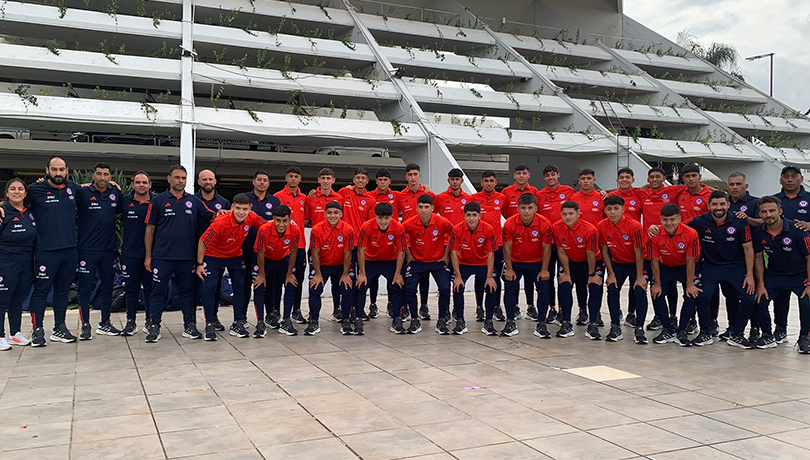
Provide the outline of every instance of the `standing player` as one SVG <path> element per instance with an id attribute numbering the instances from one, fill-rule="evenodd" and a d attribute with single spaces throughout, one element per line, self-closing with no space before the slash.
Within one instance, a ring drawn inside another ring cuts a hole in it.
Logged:
<path id="1" fill-rule="evenodd" d="M 256 239 L 258 232 L 252 229 L 248 233 L 242 248 L 246 267 L 255 269 L 245 278 L 245 298 L 242 305 L 234 305 L 234 309 L 239 308 L 246 313 L 250 298 L 250 293 L 252 288 L 255 308 L 264 310 L 266 305 L 272 305 L 273 302 L 265 302 L 266 298 L 273 299 L 275 295 L 272 284 L 268 287 L 261 285 L 254 286 L 252 281 L 258 274 L 258 268 L 256 254 L 254 250 Z M 259 216 L 268 221 L 272 220 L 274 209 L 280 205 L 279 199 L 268 192 L 270 180 L 269 175 L 266 171 L 260 170 L 255 173 L 252 183 L 254 189 L 246 193 L 251 199 L 252 206 L 251 210 Z M 279 313 L 268 308 L 265 323 L 273 329 L 278 323 Z"/>
<path id="2" fill-rule="evenodd" d="M 79 286 L 78 300 L 82 325 L 80 340 L 92 340 L 92 328 L 90 322 L 90 303 L 92 294 L 96 287 L 96 274 L 100 280 L 97 309 L 101 310 L 101 321 L 98 325 L 96 333 L 114 336 L 120 335 L 121 331 L 114 327 L 110 321 L 114 267 L 118 253 L 118 245 L 116 231 L 116 217 L 120 210 L 120 190 L 109 185 L 111 178 L 111 166 L 104 163 L 98 163 L 93 167 L 92 182 L 89 186 L 78 188 L 76 195 L 76 204 L 78 216 Z"/>
<path id="3" fill-rule="evenodd" d="M 608 292 L 607 300 L 611 318 L 611 329 L 605 340 L 615 342 L 621 340 L 623 336 L 620 321 L 619 291 L 627 278 L 633 288 L 632 293 L 636 298 L 637 324 L 643 325 L 648 307 L 646 294 L 647 282 L 644 277 L 644 243 L 641 224 L 636 221 L 624 216 L 624 198 L 614 195 L 604 199 L 606 218 L 597 225 L 600 235 L 600 242 L 602 257 L 608 274 L 606 281 Z M 646 344 L 647 340 L 642 326 L 635 327 L 634 341 L 638 344 Z"/>
<path id="4" fill-rule="evenodd" d="M 599 235 L 596 226 L 580 218 L 580 210 L 577 202 L 572 200 L 562 203 L 561 220 L 551 226 L 560 266 L 558 280 L 559 294 L 561 311 L 564 321 L 556 335 L 560 337 L 569 337 L 574 335 L 571 319 L 573 300 L 573 289 L 575 285 L 580 313 L 576 322 L 587 324 L 586 337 L 599 341 L 601 337 L 596 323 L 602 303 L 604 267 L 599 249 Z"/>
<path id="5" fill-rule="evenodd" d="M 701 183 L 702 176 L 700 172 L 700 166 L 693 164 L 687 164 L 681 169 L 680 174 L 681 179 L 684 183 L 685 189 L 678 197 L 678 204 L 681 211 L 681 217 L 686 222 L 697 216 L 701 215 L 709 211 L 708 204 L 712 189 Z"/>
<path id="6" fill-rule="evenodd" d="M 494 171 L 488 170 L 482 173 L 481 183 L 482 191 L 473 195 L 472 199 L 481 206 L 481 220 L 491 225 L 495 233 L 497 248 L 494 255 L 494 267 L 495 273 L 501 273 L 503 269 L 503 251 L 502 210 L 506 203 L 506 196 L 496 191 L 497 179 Z M 494 317 L 497 321 L 506 321 L 501 306 L 501 282 L 499 278 L 496 282 Z M 475 292 L 478 306 L 483 305 L 485 280 L 476 277 Z M 517 306 L 512 319 L 520 319 L 522 315 Z"/>
<path id="7" fill-rule="evenodd" d="M 137 333 L 136 317 L 141 295 L 143 291 L 143 300 L 146 307 L 145 313 L 146 319 L 143 332 L 148 333 L 150 299 L 152 288 L 152 273 L 147 270 L 144 265 L 145 255 L 145 248 L 144 244 L 146 227 L 146 217 L 149 206 L 154 195 L 151 191 L 151 178 L 145 171 L 138 171 L 133 175 L 132 182 L 133 193 L 122 197 L 121 204 L 124 218 L 123 225 L 123 241 L 120 261 L 122 273 L 125 282 L 127 317 L 127 323 L 120 335 L 131 336 Z"/>
<path id="8" fill-rule="evenodd" d="M 504 303 L 506 307 L 507 321 L 501 336 L 513 336 L 519 333 L 515 320 L 515 314 L 521 279 L 528 284 L 534 284 L 538 293 L 538 322 L 534 334 L 541 338 L 551 338 L 544 321 L 548 304 L 548 294 L 549 264 L 553 237 L 549 220 L 537 213 L 537 197 L 527 193 L 520 196 L 518 200 L 518 214 L 511 217 L 505 222 L 503 229 L 505 268 L 503 272 L 504 288 Z M 485 323 L 484 330 L 490 335 L 495 335 L 490 316 Z"/>
<path id="9" fill-rule="evenodd" d="M 319 171 L 318 180 L 320 186 L 315 190 L 310 192 L 306 199 L 305 219 L 311 227 L 325 220 L 325 205 L 329 202 L 334 201 L 339 203 L 343 203 L 343 196 L 332 189 L 335 182 L 335 174 L 333 170 L 329 168 L 323 168 Z M 333 304 L 336 311 L 339 311 L 340 293 L 339 285 L 332 285 L 332 292 Z M 271 318 L 271 328 L 277 328 L 279 324 L 277 316 Z M 280 297 L 277 294 L 276 298 L 280 301 Z"/>
<path id="10" fill-rule="evenodd" d="M 197 246 L 194 237 L 198 217 L 212 219 L 217 214 L 206 208 L 198 198 L 185 192 L 187 173 L 182 165 L 174 165 L 169 170 L 167 178 L 169 189 L 153 198 L 147 212 L 145 238 L 145 268 L 153 273 L 153 286 L 150 301 L 150 322 L 149 331 L 145 340 L 148 344 L 156 342 L 161 338 L 160 327 L 170 279 L 174 276 L 180 291 L 181 307 L 183 313 L 184 329 L 182 336 L 191 339 L 201 339 L 202 335 L 196 326 L 195 301 L 192 297 L 192 278 L 196 260 Z"/>
<path id="11" fill-rule="evenodd" d="M 259 228 L 265 221 L 250 210 L 252 201 L 246 194 L 240 193 L 234 197 L 232 212 L 217 217 L 205 231 L 198 242 L 196 264 L 196 275 L 202 280 L 209 276 L 217 277 L 225 268 L 231 277 L 234 291 L 234 304 L 241 305 L 245 294 L 244 287 L 245 267 L 241 247 L 250 228 Z M 204 284 L 203 300 L 206 323 L 204 339 L 209 342 L 217 339 L 215 318 L 218 286 L 210 282 Z M 248 337 L 249 334 L 245 327 L 246 319 L 241 310 L 233 309 L 234 320 L 230 328 L 230 335 L 242 338 Z M 265 324 L 258 320 L 256 328 L 256 337 L 265 337 Z"/>
<path id="12" fill-rule="evenodd" d="M 617 195 L 622 197 L 625 201 L 625 216 L 642 223 L 643 201 L 643 192 L 633 187 L 634 179 L 634 173 L 632 169 L 628 168 L 622 168 L 618 171 L 617 178 L 617 182 L 618 188 L 610 193 L 610 195 Z M 628 326 L 636 327 L 635 306 L 635 296 L 629 294 L 628 313 L 624 321 Z M 657 317 L 654 317 L 653 322 L 657 321 Z M 646 242 L 646 233 L 644 233 L 645 240 Z M 632 286 L 629 291 L 632 293 Z"/>
<path id="13" fill-rule="evenodd" d="M 591 169 L 585 169 L 579 171 L 578 181 L 581 189 L 571 196 L 571 200 L 579 204 L 581 219 L 595 226 L 605 218 L 604 206 L 601 192 L 594 188 L 595 182 L 595 172 Z"/>
<path id="14" fill-rule="evenodd" d="M 197 182 L 199 189 L 195 195 L 200 199 L 207 208 L 216 212 L 223 210 L 229 210 L 231 207 L 230 202 L 217 193 L 216 188 L 217 181 L 215 173 L 209 169 L 204 169 L 199 172 L 197 176 Z M 213 320 L 217 331 L 223 331 L 224 327 L 218 319 L 217 314 L 220 301 L 222 276 L 225 272 L 220 272 L 214 280 L 206 279 L 201 280 L 199 277 L 194 276 L 194 299 L 197 303 L 204 289 L 201 285 L 205 282 L 216 283 L 217 287 L 215 309 Z M 212 221 L 204 219 L 198 219 L 195 237 L 195 241 L 198 241 L 202 235 L 208 228 Z"/>
<path id="15" fill-rule="evenodd" d="M 294 327 L 291 318 L 292 310 L 296 295 L 296 290 L 301 288 L 294 273 L 295 262 L 300 234 L 296 224 L 291 220 L 289 207 L 281 204 L 274 212 L 272 220 L 263 225 L 259 230 L 255 249 L 257 253 L 258 276 L 254 279 L 254 285 L 259 286 L 265 285 L 267 280 L 278 289 L 284 286 L 284 300 L 283 311 L 280 310 L 281 306 L 276 303 L 280 296 L 269 299 L 271 311 L 282 311 L 282 320 L 280 324 L 275 320 L 280 333 L 290 336 L 297 336 L 297 331 Z M 255 338 L 263 337 L 259 332 L 259 324 L 263 323 L 263 312 L 262 308 L 256 308 L 257 320 L 257 329 L 254 333 Z"/>
<path id="16" fill-rule="evenodd" d="M 298 281 L 299 285 L 303 283 L 304 275 L 306 268 L 306 242 L 304 233 L 306 210 L 306 197 L 300 190 L 299 185 L 302 179 L 302 174 L 300 168 L 294 166 L 287 168 L 285 175 L 285 187 L 273 195 L 279 200 L 280 204 L 284 204 L 290 208 L 292 221 L 295 222 L 299 230 L 299 246 L 296 258 L 295 275 Z M 301 314 L 301 303 L 302 291 L 297 290 L 293 311 L 291 316 L 292 320 L 300 324 L 304 324 L 307 322 Z M 279 304 L 281 292 L 273 285 L 274 305 Z"/>
<path id="17" fill-rule="evenodd" d="M 436 205 L 437 213 L 448 219 L 454 226 L 455 226 L 465 221 L 465 213 L 463 210 L 466 204 L 472 201 L 471 196 L 462 190 L 463 178 L 463 173 L 461 169 L 453 168 L 448 173 L 448 182 L 449 186 L 446 191 L 437 194 L 434 201 Z"/>
<path id="18" fill-rule="evenodd" d="M 481 206 L 475 202 L 469 202 L 464 207 L 464 221 L 454 226 L 453 233 L 448 244 L 451 249 L 450 255 L 454 272 L 453 287 L 453 303 L 455 311 L 456 323 L 452 334 L 460 335 L 468 331 L 464 315 L 464 290 L 466 281 L 473 275 L 478 279 L 483 279 L 486 292 L 486 313 L 490 319 L 490 326 L 495 304 L 495 295 L 497 288 L 493 275 L 494 259 L 494 254 L 498 249 L 494 231 L 491 225 L 481 220 Z M 440 334 L 445 334 L 446 330 L 440 330 Z"/>
<path id="19" fill-rule="evenodd" d="M 359 234 L 362 224 L 374 218 L 374 207 L 376 204 L 376 199 L 366 188 L 369 182 L 368 173 L 365 168 L 358 168 L 353 173 L 353 188 L 343 188 L 339 192 L 343 198 L 343 221 L 349 224 L 354 232 L 356 239 Z M 354 310 L 355 314 L 364 321 L 370 320 L 370 316 L 365 313 L 364 308 Z M 339 322 L 341 318 L 340 312 L 338 304 L 334 305 L 333 321 Z M 375 318 L 379 315 L 375 305 L 374 309 L 371 313 L 371 317 Z M 356 264 L 356 249 L 352 256 L 352 263 Z M 352 298 L 353 307 L 356 307 Z"/>
<path id="20" fill-rule="evenodd" d="M 421 170 L 420 166 L 414 163 L 409 163 L 406 167 L 406 176 L 407 186 L 396 197 L 396 204 L 395 208 L 401 212 L 403 225 L 408 220 L 418 215 L 417 208 L 418 206 L 417 199 L 423 195 L 427 195 L 433 199 L 436 195 L 430 191 L 428 187 L 421 185 Z M 428 296 L 430 284 L 428 274 L 424 274 L 418 285 L 420 294 L 421 305 L 419 312 L 421 319 L 426 320 L 430 319 L 428 304 Z"/>
<path id="21" fill-rule="evenodd" d="M 374 196 L 377 203 L 387 203 L 392 205 L 393 211 L 393 219 L 398 221 L 399 213 L 397 206 L 397 197 L 400 193 L 390 189 L 391 179 L 391 171 L 385 168 L 377 170 L 375 177 L 377 188 L 371 192 Z M 370 310 L 377 310 L 377 298 L 379 282 L 379 276 L 377 279 L 368 279 L 370 300 Z M 389 294 L 389 300 L 387 303 L 387 310 L 389 318 L 393 318 L 397 315 L 391 310 L 392 304 Z M 405 309 L 399 313 L 400 317 L 404 319 L 404 313 L 408 311 Z M 424 297 L 426 302 L 427 297 Z"/>
<path id="22" fill-rule="evenodd" d="M 435 328 L 438 333 L 445 333 L 447 329 L 447 317 L 449 313 L 451 272 L 449 266 L 449 248 L 446 244 L 454 229 L 447 218 L 434 214 L 433 198 L 428 195 L 422 195 L 417 200 L 417 215 L 407 220 L 403 224 L 408 243 L 406 248 L 407 264 L 405 279 L 405 297 L 412 318 L 407 333 L 414 334 L 421 331 L 421 324 L 417 314 L 417 305 L 416 290 L 425 275 L 432 275 L 437 285 L 439 293 L 439 316 Z"/>

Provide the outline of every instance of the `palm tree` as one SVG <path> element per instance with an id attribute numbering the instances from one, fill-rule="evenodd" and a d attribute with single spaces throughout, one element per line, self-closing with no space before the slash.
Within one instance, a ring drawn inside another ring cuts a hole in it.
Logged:
<path id="1" fill-rule="evenodd" d="M 704 59 L 710 63 L 726 71 L 740 80 L 744 80 L 744 77 L 738 64 L 740 56 L 735 47 L 730 44 L 714 42 L 707 47 L 698 41 L 697 37 L 691 33 L 689 29 L 685 29 L 678 33 L 676 41 L 677 44 L 688 51 Z"/>

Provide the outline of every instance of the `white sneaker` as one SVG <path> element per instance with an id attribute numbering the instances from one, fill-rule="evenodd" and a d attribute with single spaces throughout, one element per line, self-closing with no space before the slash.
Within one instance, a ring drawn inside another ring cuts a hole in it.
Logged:
<path id="1" fill-rule="evenodd" d="M 0 337 L 0 351 L 4 351 L 9 350 L 12 348 L 8 340 L 4 337 Z"/>
<path id="2" fill-rule="evenodd" d="M 30 344 L 30 340 L 21 332 L 17 332 L 16 334 L 9 339 L 9 342 L 14 345 L 21 346 L 26 346 Z"/>

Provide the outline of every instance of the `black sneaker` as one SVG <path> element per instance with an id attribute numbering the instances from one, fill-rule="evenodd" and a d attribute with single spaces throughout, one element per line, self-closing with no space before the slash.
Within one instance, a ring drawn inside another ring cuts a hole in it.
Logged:
<path id="1" fill-rule="evenodd" d="M 37 328 L 32 331 L 31 347 L 43 347 L 47 346 L 47 342 L 46 342 L 43 328 Z M 801 348 L 800 351 L 801 353 Z"/>
<path id="2" fill-rule="evenodd" d="M 376 304 L 371 304 L 369 308 L 368 318 L 370 319 L 374 319 L 378 318 L 379 314 L 379 310 Z"/>
<path id="3" fill-rule="evenodd" d="M 606 340 L 612 342 L 617 342 L 623 339 L 623 335 L 621 327 L 619 324 L 612 324 L 610 330 L 609 334 L 606 336 Z"/>
<path id="4" fill-rule="evenodd" d="M 121 335 L 124 336 L 132 336 L 138 333 L 138 328 L 135 319 L 128 319 L 125 327 L 123 331 L 121 331 Z"/>
<path id="5" fill-rule="evenodd" d="M 294 328 L 292 320 L 286 319 L 288 320 L 281 321 L 278 330 L 279 333 L 289 336 L 294 336 L 298 335 L 298 331 Z"/>
<path id="6" fill-rule="evenodd" d="M 663 344 L 677 341 L 677 335 L 675 332 L 664 330 L 657 336 L 652 340 L 656 344 Z"/>
<path id="7" fill-rule="evenodd" d="M 531 305 L 527 308 L 526 314 L 526 318 L 533 321 L 537 321 L 538 320 L 538 316 L 539 314 L 535 306 Z"/>
<path id="8" fill-rule="evenodd" d="M 160 340 L 161 336 L 160 331 L 160 327 L 155 325 L 149 326 L 147 335 L 145 339 L 145 343 L 154 343 Z"/>
<path id="9" fill-rule="evenodd" d="M 311 320 L 308 325 L 304 332 L 304 335 L 312 336 L 322 331 L 317 320 Z"/>
<path id="10" fill-rule="evenodd" d="M 597 327 L 604 327 L 605 325 L 605 324 L 600 314 L 597 318 L 596 322 L 595 323 Z"/>
<path id="11" fill-rule="evenodd" d="M 689 340 L 688 336 L 685 331 L 678 331 L 677 335 L 676 336 L 676 342 L 679 346 L 684 347 L 691 347 L 693 342 Z"/>
<path id="12" fill-rule="evenodd" d="M 635 328 L 636 326 L 636 315 L 633 313 L 627 313 L 629 314 L 625 317 L 624 324 Z"/>
<path id="13" fill-rule="evenodd" d="M 774 332 L 774 336 L 777 343 L 779 344 L 788 342 L 788 337 L 785 329 L 783 329 L 779 327 L 777 327 Z"/>
<path id="14" fill-rule="evenodd" d="M 636 327 L 634 333 L 634 343 L 637 344 L 648 344 L 648 340 L 645 335 L 643 327 Z"/>
<path id="15" fill-rule="evenodd" d="M 545 322 L 549 324 L 561 325 L 561 323 L 558 317 L 558 312 L 554 309 L 550 308 Z"/>
<path id="16" fill-rule="evenodd" d="M 416 334 L 422 331 L 421 323 L 419 319 L 418 318 L 415 318 L 411 319 L 410 324 L 407 330 L 408 335 L 409 334 Z"/>
<path id="17" fill-rule="evenodd" d="M 185 328 L 182 334 L 183 337 L 194 340 L 202 338 L 202 334 L 197 330 L 196 323 L 192 322 Z M 231 333 L 233 334 L 233 330 Z"/>
<path id="18" fill-rule="evenodd" d="M 678 318 L 676 316 L 672 315 L 671 317 L 670 315 L 670 322 L 672 327 L 674 328 L 678 328 L 679 324 Z"/>
<path id="19" fill-rule="evenodd" d="M 493 316 L 495 321 L 500 321 L 498 322 L 507 321 L 502 308 L 501 307 L 501 306 L 495 306 Z"/>
<path id="20" fill-rule="evenodd" d="M 494 327 L 493 321 L 491 320 L 487 320 L 482 327 L 481 332 L 485 334 L 490 336 L 494 336 L 499 335 L 497 331 Z"/>
<path id="21" fill-rule="evenodd" d="M 461 319 L 457 320 L 455 324 L 455 326 L 452 332 L 455 335 L 461 335 L 469 331 L 467 327 L 466 322 L 462 317 Z"/>
<path id="22" fill-rule="evenodd" d="M 341 333 L 344 335 L 353 335 L 354 333 L 351 321 L 348 319 L 344 319 L 342 322 Z"/>
<path id="23" fill-rule="evenodd" d="M 246 338 L 250 336 L 249 331 L 245 327 L 244 321 L 237 321 L 232 324 L 230 328 L 229 334 L 236 337 L 241 338 Z"/>
<path id="24" fill-rule="evenodd" d="M 713 340 L 710 334 L 706 332 L 702 332 L 691 342 L 693 346 L 704 346 L 712 344 Z M 686 333 L 684 330 L 680 332 Z"/>
<path id="25" fill-rule="evenodd" d="M 370 318 L 370 316 L 364 312 L 361 311 L 356 317 L 361 319 L 365 321 L 368 321 Z"/>
<path id="26" fill-rule="evenodd" d="M 752 343 L 752 344 L 756 344 L 762 337 L 761 331 L 757 328 L 752 327 L 749 332 L 748 341 Z"/>
<path id="27" fill-rule="evenodd" d="M 483 307 L 479 306 L 476 309 L 476 322 L 484 322 L 485 320 L 485 311 Z"/>
<path id="28" fill-rule="evenodd" d="M 253 338 L 263 338 L 267 335 L 267 330 L 266 326 L 263 322 L 259 322 L 256 326 L 255 330 L 253 334 Z"/>
<path id="29" fill-rule="evenodd" d="M 83 324 L 81 328 L 80 339 L 81 340 L 83 341 L 92 340 L 92 328 L 90 324 Z"/>
<path id="30" fill-rule="evenodd" d="M 597 324 L 593 323 L 592 323 L 587 326 L 585 334 L 586 337 L 591 340 L 601 340 L 601 335 L 599 332 Z"/>
<path id="31" fill-rule="evenodd" d="M 216 341 L 217 339 L 216 327 L 216 323 L 210 322 L 206 324 L 204 338 L 205 341 Z"/>
<path id="32" fill-rule="evenodd" d="M 265 323 L 269 328 L 274 329 L 278 329 L 280 326 L 279 322 L 280 318 L 279 312 L 273 311 L 272 310 L 266 319 L 265 318 Z"/>
<path id="33" fill-rule="evenodd" d="M 511 321 L 507 321 L 504 328 L 499 335 L 504 336 L 512 336 L 516 335 L 520 332 L 519 331 L 514 320 Z"/>
<path id="34" fill-rule="evenodd" d="M 393 318 L 391 327 L 388 329 L 392 332 L 396 334 L 404 334 L 407 332 L 403 326 L 402 320 L 401 317 L 396 317 L 394 318 Z"/>
<path id="35" fill-rule="evenodd" d="M 291 319 L 295 322 L 299 324 L 306 324 L 307 320 L 303 317 L 301 312 L 300 309 L 299 309 L 292 311 Z"/>
<path id="36" fill-rule="evenodd" d="M 730 329 L 726 329 L 723 333 L 718 335 L 718 338 L 723 341 L 727 341 L 731 334 L 731 330 Z"/>
<path id="37" fill-rule="evenodd" d="M 436 323 L 435 328 L 435 330 L 438 334 L 442 335 L 446 335 L 450 334 L 450 331 L 447 326 L 447 322 L 445 318 L 440 318 Z"/>
<path id="38" fill-rule="evenodd" d="M 409 308 L 407 306 L 403 306 L 400 310 L 400 318 L 401 316 L 403 322 L 408 321 L 411 319 L 410 312 Z"/>
<path id="39" fill-rule="evenodd" d="M 515 320 L 519 320 L 523 318 L 524 317 L 523 313 L 519 307 L 520 306 L 516 306 L 515 311 Z"/>
<path id="40" fill-rule="evenodd" d="M 551 335 L 547 329 L 546 325 L 542 323 L 538 323 L 535 328 L 534 335 L 542 339 L 550 339 Z"/>
<path id="41" fill-rule="evenodd" d="M 743 349 L 749 349 L 753 348 L 753 344 L 750 343 L 744 336 L 735 334 L 730 337 L 727 341 L 728 345 L 737 347 Z"/>
<path id="42" fill-rule="evenodd" d="M 419 310 L 419 315 L 422 320 L 430 320 L 431 318 L 429 313 L 429 309 L 427 305 L 422 305 Z"/>
<path id="43" fill-rule="evenodd" d="M 219 319 L 215 319 L 213 322 L 214 327 L 216 331 L 223 331 L 225 330 L 225 326 L 221 323 Z"/>
<path id="44" fill-rule="evenodd" d="M 806 335 L 801 335 L 798 339 L 796 346 L 800 354 L 810 354 L 810 336 Z"/>
<path id="45" fill-rule="evenodd" d="M 717 320 L 718 319 L 712 319 L 710 325 L 710 332 L 713 337 L 715 337 L 719 335 L 719 324 Z"/>
<path id="46" fill-rule="evenodd" d="M 565 322 L 561 327 L 559 331 L 556 334 L 557 337 L 565 338 L 570 337 L 575 335 L 575 332 L 573 327 L 571 323 L 569 322 Z"/>
<path id="47" fill-rule="evenodd" d="M 363 320 L 361 317 L 357 317 L 354 322 L 354 334 L 357 335 L 364 335 L 364 331 Z"/>
<path id="48" fill-rule="evenodd" d="M 663 329 L 663 326 L 661 320 L 656 316 L 655 315 L 653 319 L 646 327 L 646 329 L 650 331 L 655 331 Z"/>
<path id="49" fill-rule="evenodd" d="M 686 331 L 688 335 L 692 335 L 700 332 L 700 330 L 697 323 L 694 318 L 693 318 L 689 320 L 689 321 L 686 328 Z M 710 334 L 710 331 L 706 331 L 709 332 Z"/>
<path id="50" fill-rule="evenodd" d="M 69 331 L 65 324 L 61 324 L 53 329 L 50 338 L 50 340 L 55 342 L 70 343 L 74 342 L 78 339 Z"/>
<path id="51" fill-rule="evenodd" d="M 757 341 L 753 343 L 754 347 L 758 349 L 773 348 L 777 346 L 777 344 L 774 336 L 772 335 L 770 336 L 765 336 L 759 337 Z"/>
<path id="52" fill-rule="evenodd" d="M 393 319 L 394 317 L 394 313 L 392 304 L 389 302 L 387 305 L 387 314 L 388 318 Z"/>
<path id="53" fill-rule="evenodd" d="M 121 335 L 121 331 L 116 328 L 111 324 L 109 320 L 103 323 L 99 323 L 96 332 L 98 334 L 113 336 L 117 336 Z"/>
<path id="54" fill-rule="evenodd" d="M 576 321 L 576 325 L 580 326 L 587 325 L 588 323 L 588 312 L 585 310 L 580 310 L 577 316 Z"/>

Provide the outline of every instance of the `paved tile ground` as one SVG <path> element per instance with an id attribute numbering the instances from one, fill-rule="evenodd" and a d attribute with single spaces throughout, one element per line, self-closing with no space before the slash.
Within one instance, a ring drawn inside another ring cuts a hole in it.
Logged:
<path id="1" fill-rule="evenodd" d="M 639 346 L 626 339 L 618 344 L 585 340 L 583 327 L 576 327 L 576 337 L 543 341 L 533 336 L 533 322 L 519 320 L 520 335 L 512 338 L 488 337 L 479 332 L 480 323 L 470 322 L 471 332 L 462 336 L 439 336 L 429 327 L 416 336 L 397 336 L 388 332 L 389 320 L 381 318 L 367 324 L 365 336 L 341 336 L 336 325 L 323 319 L 321 335 L 289 337 L 271 333 L 264 339 L 237 339 L 224 334 L 214 343 L 183 339 L 180 312 L 167 313 L 160 343 L 145 345 L 143 332 L 132 338 L 96 337 L 92 341 L 69 345 L 50 343 L 45 349 L 19 348 L 0 354 L 0 458 L 92 459 L 131 458 L 305 459 L 520 459 L 617 459 L 645 457 L 655 459 L 810 459 L 810 358 L 794 351 L 799 316 L 794 302 L 791 319 L 791 344 L 768 350 L 743 351 L 721 343 L 702 348 L 682 349 L 673 344 Z M 77 313 L 67 316 L 75 331 Z M 231 309 L 223 309 L 219 317 L 228 319 Z M 575 370 L 600 365 L 609 369 Z"/>

